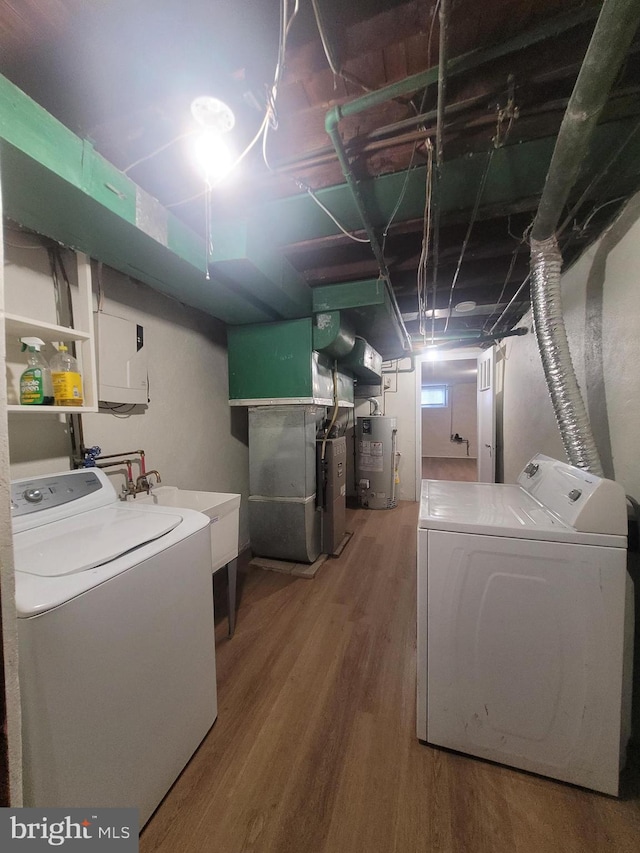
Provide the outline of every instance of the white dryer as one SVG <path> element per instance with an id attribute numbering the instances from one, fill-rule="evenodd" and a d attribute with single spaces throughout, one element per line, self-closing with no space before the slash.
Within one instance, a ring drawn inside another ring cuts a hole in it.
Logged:
<path id="1" fill-rule="evenodd" d="M 146 822 L 215 721 L 217 713 L 209 519 L 196 511 L 121 503 L 104 472 L 93 469 L 12 482 L 12 501 L 22 709 L 25 806 L 39 807 L 138 806 L 141 827 Z"/>
<path id="2" fill-rule="evenodd" d="M 633 624 L 632 584 L 626 570 L 626 500 L 621 485 L 538 454 L 525 468 L 516 485 L 423 481 L 418 533 L 417 734 L 424 741 L 617 796 L 620 772 L 630 731 Z"/>

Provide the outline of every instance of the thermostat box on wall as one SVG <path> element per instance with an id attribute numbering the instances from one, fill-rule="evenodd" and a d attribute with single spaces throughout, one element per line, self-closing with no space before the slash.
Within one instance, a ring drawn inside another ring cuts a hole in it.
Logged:
<path id="1" fill-rule="evenodd" d="M 94 312 L 94 321 L 97 363 L 98 398 L 101 402 L 133 404 L 145 404 L 149 402 L 148 395 L 147 351 L 145 345 L 143 326 L 133 321 L 102 312 Z"/>

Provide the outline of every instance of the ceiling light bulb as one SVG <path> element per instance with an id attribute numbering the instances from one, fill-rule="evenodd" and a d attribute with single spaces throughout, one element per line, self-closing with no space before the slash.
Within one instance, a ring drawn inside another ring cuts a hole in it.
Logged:
<path id="1" fill-rule="evenodd" d="M 471 312 L 476 308 L 477 304 L 475 301 L 469 300 L 471 301 L 464 301 L 456 304 L 454 310 L 458 313 L 467 313 Z"/>
<path id="2" fill-rule="evenodd" d="M 221 133 L 225 133 L 231 130 L 235 124 L 235 118 L 233 112 L 230 107 L 223 102 L 216 98 L 208 96 L 202 96 L 194 99 L 191 104 L 191 112 L 193 117 L 200 126 Z"/>
<path id="3" fill-rule="evenodd" d="M 229 172 L 233 163 L 233 159 L 231 151 L 219 133 L 210 129 L 205 130 L 193 140 L 193 155 L 199 170 L 204 176 L 205 180 L 210 186 L 222 180 Z"/>

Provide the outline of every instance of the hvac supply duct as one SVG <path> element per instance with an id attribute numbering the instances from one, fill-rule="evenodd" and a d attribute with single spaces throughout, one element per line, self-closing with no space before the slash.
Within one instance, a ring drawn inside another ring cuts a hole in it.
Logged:
<path id="1" fill-rule="evenodd" d="M 548 387 L 565 450 L 570 463 L 603 476 L 602 467 L 571 357 L 562 311 L 560 278 L 562 259 L 554 232 L 577 176 L 607 96 L 636 31 L 640 18 L 640 4 L 635 0 L 605 0 L 597 22 L 561 126 L 531 235 L 532 306 L 539 349 Z"/>

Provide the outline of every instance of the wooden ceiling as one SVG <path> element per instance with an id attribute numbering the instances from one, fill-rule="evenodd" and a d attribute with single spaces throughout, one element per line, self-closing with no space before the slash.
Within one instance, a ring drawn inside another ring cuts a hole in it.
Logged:
<path id="1" fill-rule="evenodd" d="M 14 0 L 0 3 L 0 71 L 75 132 L 91 138 L 99 151 L 122 170 L 141 160 L 128 174 L 167 206 L 201 194 L 202 183 L 188 161 L 183 138 L 153 156 L 147 156 L 189 130 L 189 103 L 198 94 L 214 94 L 231 104 L 237 119 L 233 142 L 239 152 L 254 135 L 262 120 L 266 89 L 273 80 L 279 28 L 279 0 L 190 0 Z M 526 278 L 529 257 L 523 236 L 536 209 L 550 153 L 601 4 L 554 0 L 453 0 L 447 31 L 448 58 L 498 46 L 537 28 L 547 28 L 546 36 L 447 80 L 443 148 L 447 195 L 432 201 L 431 224 L 439 203 L 439 258 L 433 330 L 442 329 L 449 305 L 474 300 L 478 310 L 450 317 L 449 330 L 470 333 L 490 328 Z M 258 143 L 244 160 L 234 181 L 213 191 L 213 220 L 266 217 L 274 240 L 311 285 L 376 278 L 380 269 L 369 245 L 342 235 L 328 219 L 320 230 L 287 220 L 294 207 L 286 202 L 309 186 L 354 236 L 363 237 L 362 227 L 324 123 L 329 110 L 438 64 L 439 34 L 437 0 L 353 0 L 317 0 L 328 44 L 341 73 L 331 72 L 309 0 L 303 0 L 289 33 L 284 70 L 275 105 L 277 127 L 267 134 L 267 168 Z M 342 120 L 338 128 L 352 168 L 371 204 L 370 214 L 380 235 L 396 298 L 410 333 L 417 334 L 417 272 L 423 245 L 425 180 L 429 140 L 435 142 L 437 85 L 402 95 Z M 640 134 L 635 134 L 573 213 L 563 239 L 566 263 L 575 258 L 600 232 L 640 183 Z M 640 112 L 640 67 L 637 38 L 612 92 L 592 158 L 583 171 L 573 202 L 638 124 Z M 203 231 L 203 200 L 199 197 L 171 209 L 197 230 Z M 528 305 L 526 285 L 499 325 L 498 331 L 513 327 Z M 559 16 L 567 23 L 559 35 L 550 24 Z M 486 163 L 490 163 L 485 190 L 479 192 Z M 433 255 L 428 256 L 427 277 L 432 285 Z M 450 288 L 459 264 L 454 299 Z M 416 113 L 428 115 L 416 125 Z"/>

